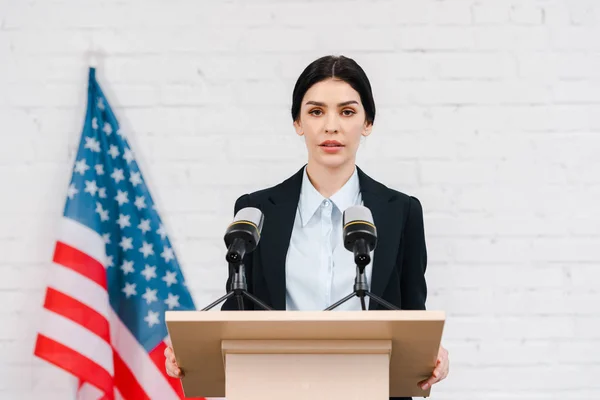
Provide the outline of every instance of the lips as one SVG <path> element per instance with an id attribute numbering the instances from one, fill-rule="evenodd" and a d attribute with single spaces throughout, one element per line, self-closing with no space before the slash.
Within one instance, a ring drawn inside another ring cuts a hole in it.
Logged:
<path id="1" fill-rule="evenodd" d="M 325 147 L 344 147 L 340 142 L 332 140 L 328 140 L 321 143 L 320 146 Z"/>

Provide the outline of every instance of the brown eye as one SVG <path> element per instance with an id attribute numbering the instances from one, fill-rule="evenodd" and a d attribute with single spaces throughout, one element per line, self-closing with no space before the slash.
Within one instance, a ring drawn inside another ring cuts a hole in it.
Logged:
<path id="1" fill-rule="evenodd" d="M 350 116 L 356 113 L 354 111 L 350 109 L 345 109 L 347 110 L 343 110 L 342 113 L 344 113 L 345 116 Z"/>
<path id="2" fill-rule="evenodd" d="M 321 115 L 322 111 L 318 109 L 315 109 L 311 111 L 310 110 L 309 114 L 317 116 Z M 315 112 L 317 112 L 320 114 L 315 114 Z"/>

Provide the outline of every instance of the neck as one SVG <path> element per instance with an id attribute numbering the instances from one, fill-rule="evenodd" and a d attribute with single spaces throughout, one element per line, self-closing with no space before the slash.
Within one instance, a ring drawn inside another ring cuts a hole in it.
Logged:
<path id="1" fill-rule="evenodd" d="M 306 168 L 309 179 L 317 191 L 326 198 L 330 197 L 342 188 L 344 184 L 348 181 L 354 172 L 356 163 L 352 162 L 336 167 L 329 167 L 318 164 L 309 160 Z"/>

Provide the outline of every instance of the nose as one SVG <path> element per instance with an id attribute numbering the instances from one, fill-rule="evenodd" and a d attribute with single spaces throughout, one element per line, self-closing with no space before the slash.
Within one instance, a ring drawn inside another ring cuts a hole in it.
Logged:
<path id="1" fill-rule="evenodd" d="M 325 133 L 337 133 L 338 131 L 338 121 L 335 115 L 330 115 L 326 122 L 325 129 Z"/>

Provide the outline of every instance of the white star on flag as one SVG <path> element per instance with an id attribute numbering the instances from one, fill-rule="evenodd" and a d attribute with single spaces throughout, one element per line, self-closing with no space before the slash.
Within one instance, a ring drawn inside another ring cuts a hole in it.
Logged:
<path id="1" fill-rule="evenodd" d="M 110 237 L 110 233 L 104 233 L 102 236 L 103 240 L 105 244 L 110 244 L 111 242 Z"/>
<path id="2" fill-rule="evenodd" d="M 118 219 L 117 222 L 121 229 L 131 226 L 130 219 L 130 215 L 128 215 L 120 214 Z"/>
<path id="3" fill-rule="evenodd" d="M 115 199 L 118 203 L 120 207 L 121 206 L 124 204 L 129 202 L 129 200 L 126 192 L 120 190 L 119 189 L 116 197 L 115 195 Z"/>
<path id="4" fill-rule="evenodd" d="M 100 146 L 100 142 L 95 139 L 96 138 L 90 137 L 86 137 L 85 139 L 86 143 L 83 148 L 89 149 L 93 152 L 99 152 L 101 151 Z"/>
<path id="5" fill-rule="evenodd" d="M 148 305 L 152 303 L 154 301 L 158 301 L 157 294 L 157 289 L 154 289 L 146 288 L 146 292 L 141 296 L 146 300 L 146 302 Z"/>
<path id="6" fill-rule="evenodd" d="M 130 273 L 134 273 L 135 271 L 133 268 L 133 261 L 123 261 L 123 265 L 121 265 L 121 269 L 125 275 L 129 274 Z"/>
<path id="7" fill-rule="evenodd" d="M 123 250 L 123 251 L 127 251 L 128 250 L 133 249 L 132 240 L 132 238 L 128 237 L 123 237 L 119 245 Z"/>
<path id="8" fill-rule="evenodd" d="M 89 167 L 87 164 L 85 159 L 81 159 L 83 160 L 80 160 L 75 163 L 74 171 L 80 174 L 80 175 L 84 175 L 85 173 L 89 168 Z"/>
<path id="9" fill-rule="evenodd" d="M 105 108 L 103 98 L 99 97 L 97 100 L 97 106 L 100 110 L 104 110 Z"/>
<path id="10" fill-rule="evenodd" d="M 102 164 L 98 164 L 95 166 L 96 174 L 99 175 L 104 175 L 104 165 Z"/>
<path id="11" fill-rule="evenodd" d="M 166 232 L 162 224 L 161 225 L 160 223 L 159 228 L 156 232 L 161 238 L 162 239 L 164 240 L 166 236 Z"/>
<path id="12" fill-rule="evenodd" d="M 146 241 L 143 241 L 143 246 L 138 250 L 143 254 L 144 258 L 146 258 L 150 255 L 154 255 L 153 246 L 151 243 L 147 243 Z"/>
<path id="13" fill-rule="evenodd" d="M 114 160 L 118 155 L 119 157 L 120 153 L 117 146 L 113 145 L 111 145 L 109 150 L 108 152 L 112 157 Z"/>
<path id="14" fill-rule="evenodd" d="M 100 215 L 101 219 L 101 221 L 106 221 L 109 219 L 109 215 L 108 210 L 104 210 L 101 203 L 100 202 L 96 202 L 96 207 L 95 211 Z"/>
<path id="15" fill-rule="evenodd" d="M 111 135 L 113 131 L 111 125 L 107 122 L 105 122 L 103 130 L 103 132 L 105 132 L 107 136 L 109 136 Z"/>
<path id="16" fill-rule="evenodd" d="M 107 197 L 106 192 L 106 188 L 102 187 L 98 189 L 98 196 L 103 199 Z"/>
<path id="17" fill-rule="evenodd" d="M 150 225 L 150 219 L 142 219 L 138 227 L 142 232 L 144 234 L 149 231 L 151 230 Z"/>
<path id="18" fill-rule="evenodd" d="M 135 283 L 131 284 L 130 283 L 126 283 L 124 288 L 122 290 L 123 294 L 124 292 L 127 298 L 128 298 L 137 294 L 136 288 L 136 284 Z"/>
<path id="19" fill-rule="evenodd" d="M 97 119 L 95 116 L 92 120 L 92 128 L 95 130 L 99 129 L 98 128 L 98 124 Z"/>
<path id="20" fill-rule="evenodd" d="M 176 273 L 171 271 L 166 271 L 166 275 L 161 279 L 166 282 L 167 287 L 169 287 L 173 284 L 177 284 Z"/>
<path id="21" fill-rule="evenodd" d="M 78 191 L 73 183 L 71 183 L 68 188 L 67 195 L 71 200 L 73 199 L 75 195 L 79 192 L 79 189 Z"/>
<path id="22" fill-rule="evenodd" d="M 95 196 L 97 191 L 98 191 L 98 188 L 95 180 L 89 181 L 86 180 L 85 183 L 86 188 L 85 186 L 84 192 L 90 193 L 93 196 Z"/>
<path id="23" fill-rule="evenodd" d="M 151 327 L 154 325 L 159 324 L 159 314 L 158 312 L 154 312 L 150 310 L 149 310 L 148 314 L 145 318 L 144 316 L 144 322 L 145 320 L 148 324 L 150 328 Z"/>
<path id="24" fill-rule="evenodd" d="M 118 184 L 120 181 L 125 179 L 124 176 L 123 169 L 117 168 L 116 167 L 111 175 L 111 177 L 116 181 L 114 182 Z"/>
<path id="25" fill-rule="evenodd" d="M 136 187 L 137 185 L 142 183 L 141 174 L 138 172 L 132 172 L 130 177 L 130 181 L 133 186 Z"/>
<path id="26" fill-rule="evenodd" d="M 129 273 L 134 273 L 135 271 L 133 265 L 134 265 L 133 261 L 124 261 L 120 268 L 126 276 Z"/>
<path id="27" fill-rule="evenodd" d="M 114 266 L 113 256 L 111 255 L 107 257 L 106 267 L 110 267 L 109 268 Z"/>
<path id="28" fill-rule="evenodd" d="M 143 209 L 146 208 L 145 199 L 145 197 L 141 196 L 136 196 L 136 200 L 135 200 L 134 204 L 138 210 L 138 211 Z"/>
<path id="29" fill-rule="evenodd" d="M 163 248 L 163 252 L 160 254 L 163 258 L 165 261 L 167 263 L 175 258 L 173 249 L 167 246 L 164 246 Z"/>
<path id="30" fill-rule="evenodd" d="M 169 309 L 171 310 L 176 307 L 178 307 L 180 306 L 179 301 L 179 295 L 173 295 L 172 293 L 168 293 L 168 297 L 165 301 L 164 299 L 164 303 L 168 305 Z"/>
<path id="31" fill-rule="evenodd" d="M 155 278 L 157 277 L 156 272 L 156 266 L 151 266 L 146 264 L 144 269 L 141 273 L 145 278 L 148 281 L 153 278 Z"/>
<path id="32" fill-rule="evenodd" d="M 125 159 L 128 164 L 134 160 L 134 156 L 132 151 L 128 148 L 126 148 L 124 152 L 123 158 Z"/>

